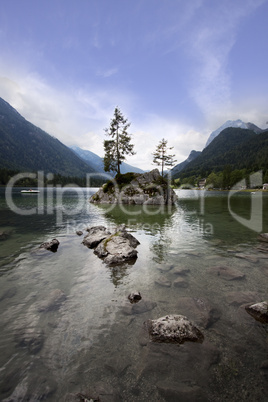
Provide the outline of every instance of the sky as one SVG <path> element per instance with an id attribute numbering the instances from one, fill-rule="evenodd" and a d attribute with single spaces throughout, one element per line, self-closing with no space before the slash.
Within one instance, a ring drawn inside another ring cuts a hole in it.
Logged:
<path id="1" fill-rule="evenodd" d="M 25 118 L 55 137 L 68 146 L 75 145 L 104 156 L 103 141 L 107 138 L 104 129 L 109 127 L 116 106 L 131 123 L 129 130 L 137 154 L 126 159 L 128 163 L 144 169 L 152 169 L 152 154 L 163 137 L 167 140 L 178 163 L 186 159 L 191 150 L 202 150 L 211 132 L 228 120 L 240 119 L 246 122 L 251 122 L 262 128 L 267 128 L 268 116 L 268 41 L 268 0 L 32 0 L 0 0 L 0 96 L 18 110 Z"/>

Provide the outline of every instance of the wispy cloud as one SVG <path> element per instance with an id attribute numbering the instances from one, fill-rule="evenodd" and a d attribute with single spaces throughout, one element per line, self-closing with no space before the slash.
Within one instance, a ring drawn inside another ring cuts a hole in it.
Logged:
<path id="1" fill-rule="evenodd" d="M 69 87 L 63 89 L 52 87 L 41 77 L 37 74 L 16 72 L 8 76 L 0 76 L 0 96 L 8 102 L 24 117 L 31 122 L 50 134 L 55 136 L 66 145 L 76 144 L 99 154 L 103 153 L 104 128 L 109 126 L 110 120 L 113 116 L 114 108 L 118 105 L 124 105 L 124 112 L 127 115 L 132 108 L 133 100 L 131 93 L 126 92 L 120 92 L 120 90 L 95 88 L 91 85 L 86 88 L 73 88 Z"/>
<path id="2" fill-rule="evenodd" d="M 119 69 L 117 67 L 113 67 L 115 68 L 111 68 L 106 70 L 99 70 L 97 73 L 97 75 L 105 78 L 108 78 L 118 73 Z"/>
<path id="3" fill-rule="evenodd" d="M 206 15 L 200 15 L 200 19 L 194 27 L 191 35 L 189 35 L 189 53 L 195 66 L 192 72 L 192 84 L 190 90 L 191 95 L 208 120 L 222 113 L 227 114 L 232 110 L 233 105 L 231 100 L 232 82 L 231 72 L 228 68 L 228 64 L 231 51 L 236 42 L 236 37 L 239 26 L 245 17 L 251 13 L 258 7 L 263 4 L 266 0 L 254 1 L 253 0 L 233 2 L 225 1 L 218 3 L 210 9 L 206 7 Z"/>

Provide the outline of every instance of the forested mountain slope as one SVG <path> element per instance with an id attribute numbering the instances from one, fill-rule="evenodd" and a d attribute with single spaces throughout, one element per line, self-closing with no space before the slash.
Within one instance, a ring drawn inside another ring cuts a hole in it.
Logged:
<path id="1" fill-rule="evenodd" d="M 245 168 L 254 171 L 268 168 L 268 131 L 264 131 L 258 134 L 251 130 L 239 128 L 226 128 L 208 145 L 196 159 L 191 162 L 180 172 L 176 175 L 174 175 L 174 178 L 181 177 L 181 178 L 193 175 L 200 175 L 205 177 L 213 171 L 220 171 L 224 170 L 225 166 L 229 165 L 231 169 L 241 169 Z"/>
<path id="2" fill-rule="evenodd" d="M 33 171 L 42 170 L 46 172 L 58 173 L 65 176 L 83 176 L 87 173 L 91 173 L 95 171 L 93 167 L 83 161 L 71 150 L 59 141 L 28 121 L 23 117 L 10 105 L 0 97 L 0 168 L 15 169 L 22 171 Z"/>

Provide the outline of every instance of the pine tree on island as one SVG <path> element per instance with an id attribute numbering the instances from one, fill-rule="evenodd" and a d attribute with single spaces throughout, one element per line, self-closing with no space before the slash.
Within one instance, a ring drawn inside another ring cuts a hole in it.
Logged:
<path id="1" fill-rule="evenodd" d="M 112 138 L 109 140 L 104 140 L 104 149 L 105 153 L 104 158 L 104 170 L 107 172 L 113 171 L 120 175 L 120 166 L 125 159 L 126 159 L 125 155 L 133 155 L 136 153 L 133 151 L 134 145 L 130 143 L 131 139 L 131 135 L 127 133 L 131 123 L 125 118 L 117 106 L 114 111 L 114 118 L 111 120 L 110 127 L 105 129 L 106 134 Z"/>
<path id="2" fill-rule="evenodd" d="M 160 142 L 158 146 L 157 145 L 156 150 L 152 155 L 154 156 L 153 163 L 159 166 L 161 166 L 161 173 L 163 178 L 164 171 L 164 167 L 166 166 L 170 166 L 170 167 L 174 166 L 177 161 L 174 159 L 175 155 L 167 154 L 168 150 L 170 150 L 174 148 L 172 147 L 167 147 L 167 142 L 168 141 L 163 138 Z"/>

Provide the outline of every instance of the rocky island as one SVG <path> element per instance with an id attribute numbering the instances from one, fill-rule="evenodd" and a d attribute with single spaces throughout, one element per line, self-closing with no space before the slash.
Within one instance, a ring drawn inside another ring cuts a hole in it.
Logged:
<path id="1" fill-rule="evenodd" d="M 171 189 L 167 180 L 161 176 L 158 169 L 155 169 L 151 171 L 143 174 L 133 173 L 120 174 L 116 176 L 116 178 L 105 183 L 90 199 L 90 203 L 101 204 L 121 204 L 144 205 L 142 204 L 151 205 L 174 205 L 177 197 L 173 189 Z"/>

